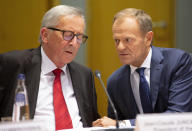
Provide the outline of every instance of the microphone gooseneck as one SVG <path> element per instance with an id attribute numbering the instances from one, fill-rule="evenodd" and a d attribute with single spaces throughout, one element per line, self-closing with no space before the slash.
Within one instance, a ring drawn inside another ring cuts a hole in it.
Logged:
<path id="1" fill-rule="evenodd" d="M 107 95 L 109 102 L 114 112 L 116 121 L 116 128 L 119 128 L 119 124 L 117 112 L 113 103 L 110 97 L 104 84 L 101 78 L 101 74 L 97 69 L 95 72 L 95 75 L 99 80 L 104 90 L 106 95 Z"/>

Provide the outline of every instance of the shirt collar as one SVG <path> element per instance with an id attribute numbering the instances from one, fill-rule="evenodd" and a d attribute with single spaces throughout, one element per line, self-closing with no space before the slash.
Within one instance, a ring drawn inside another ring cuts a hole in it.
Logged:
<path id="1" fill-rule="evenodd" d="M 47 74 L 51 72 L 57 68 L 55 64 L 50 60 L 44 51 L 42 47 L 41 48 L 41 54 L 42 58 L 41 71 L 43 75 Z M 60 68 L 65 74 L 66 72 L 66 70 L 67 64 L 61 68 Z"/>
<path id="2" fill-rule="evenodd" d="M 140 67 L 145 67 L 146 69 L 150 69 L 151 60 L 152 54 L 152 50 L 150 46 L 150 50 L 146 58 Z M 131 74 L 135 72 L 135 70 L 139 67 L 137 67 L 130 65 L 131 70 Z"/>

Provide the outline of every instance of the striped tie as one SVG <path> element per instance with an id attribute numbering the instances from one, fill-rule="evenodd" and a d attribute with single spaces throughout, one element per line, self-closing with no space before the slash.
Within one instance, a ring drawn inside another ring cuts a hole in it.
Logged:
<path id="1" fill-rule="evenodd" d="M 140 93 L 140 97 L 143 110 L 144 113 L 151 113 L 153 112 L 151 99 L 150 94 L 149 86 L 146 80 L 144 73 L 145 68 L 144 67 L 140 68 L 136 69 L 136 70 L 138 73 L 140 77 L 139 89 Z"/>

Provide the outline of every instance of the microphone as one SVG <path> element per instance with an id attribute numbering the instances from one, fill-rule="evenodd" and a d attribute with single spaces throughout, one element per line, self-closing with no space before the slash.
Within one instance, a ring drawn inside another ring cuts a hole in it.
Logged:
<path id="1" fill-rule="evenodd" d="M 118 117 L 116 110 L 112 101 L 107 91 L 103 82 L 101 78 L 101 74 L 97 69 L 95 72 L 95 75 L 99 80 L 104 90 L 106 95 L 107 95 L 109 102 L 114 112 L 115 116 L 116 124 L 116 128 L 119 128 L 119 124 Z"/>

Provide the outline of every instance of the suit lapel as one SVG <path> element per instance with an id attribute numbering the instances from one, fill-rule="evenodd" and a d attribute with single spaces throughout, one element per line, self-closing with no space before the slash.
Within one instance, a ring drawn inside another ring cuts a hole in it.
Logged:
<path id="1" fill-rule="evenodd" d="M 160 81 L 162 70 L 163 65 L 162 62 L 163 62 L 163 58 L 162 54 L 158 48 L 152 46 L 152 55 L 151 64 L 150 79 L 150 85 L 151 95 L 153 110 L 155 107 L 155 106 L 157 99 L 158 93 L 159 91 Z"/>
<path id="2" fill-rule="evenodd" d="M 82 119 L 83 124 L 88 123 L 84 120 L 86 120 L 84 116 L 85 116 L 84 114 L 84 110 L 86 103 L 84 103 L 82 96 L 83 93 L 80 87 L 82 86 L 82 84 L 79 78 L 80 78 L 77 68 L 75 71 L 75 67 L 73 63 L 73 62 L 69 64 L 68 65 L 68 66 L 70 74 L 73 87 L 75 96 L 77 101 L 78 106 L 80 115 Z"/>
<path id="3" fill-rule="evenodd" d="M 133 115 L 133 116 L 137 116 L 136 115 L 139 111 L 138 112 L 138 108 L 135 101 L 133 93 L 131 86 L 130 77 L 130 66 L 126 65 L 125 64 L 123 71 L 122 69 L 122 74 L 119 78 L 118 84 L 116 85 L 119 85 L 118 89 L 121 89 L 121 92 L 125 92 L 127 93 L 122 93 L 119 95 L 123 95 L 123 101 L 125 101 L 125 104 L 127 108 L 126 110 L 130 110 L 128 111 L 132 113 L 129 113 Z"/>
<path id="4" fill-rule="evenodd" d="M 41 58 L 40 47 L 36 49 L 35 49 L 31 52 L 31 56 L 25 61 L 25 64 L 24 71 L 26 75 L 26 83 L 28 95 L 29 106 L 30 112 L 30 117 L 33 118 L 35 113 L 36 104 L 37 100 L 39 85 L 40 78 L 41 66 Z"/>

